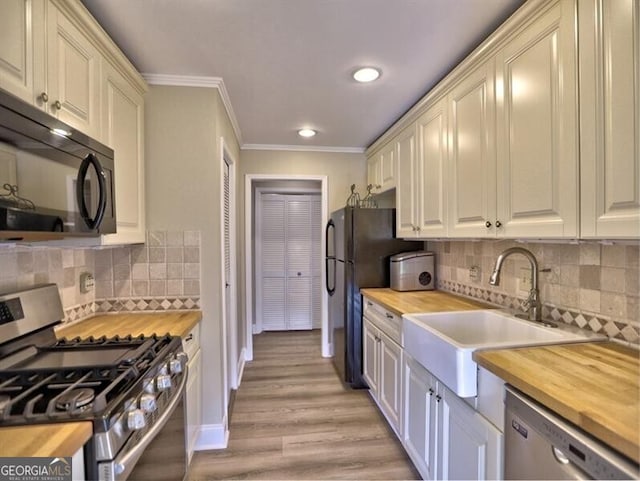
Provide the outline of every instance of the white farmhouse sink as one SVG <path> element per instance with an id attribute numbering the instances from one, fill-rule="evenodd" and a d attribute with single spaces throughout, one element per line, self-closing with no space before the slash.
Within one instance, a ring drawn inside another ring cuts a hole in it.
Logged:
<path id="1" fill-rule="evenodd" d="M 438 313 L 403 315 L 403 343 L 405 351 L 460 397 L 469 397 L 477 395 L 477 364 L 471 359 L 474 350 L 584 342 L 604 339 L 604 336 L 574 329 L 546 327 L 542 324 L 520 319 L 503 311 L 495 310 L 480 310 Z"/>

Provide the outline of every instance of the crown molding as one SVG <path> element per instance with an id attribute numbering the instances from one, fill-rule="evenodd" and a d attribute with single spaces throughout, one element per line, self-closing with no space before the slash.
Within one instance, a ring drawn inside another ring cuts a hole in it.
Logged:
<path id="1" fill-rule="evenodd" d="M 365 150 L 364 148 L 356 147 L 343 147 L 321 146 L 286 145 L 268 144 L 243 144 L 240 150 L 257 150 L 280 151 L 312 152 L 344 153 L 359 154 L 364 154 Z"/>
<path id="2" fill-rule="evenodd" d="M 218 89 L 219 93 L 237 139 L 238 144 L 242 145 L 242 138 L 240 129 L 226 88 L 223 79 L 219 77 L 191 76 L 164 74 L 155 74 L 143 73 L 142 75 L 149 85 L 179 86 L 186 87 L 193 87 L 214 88 Z"/>

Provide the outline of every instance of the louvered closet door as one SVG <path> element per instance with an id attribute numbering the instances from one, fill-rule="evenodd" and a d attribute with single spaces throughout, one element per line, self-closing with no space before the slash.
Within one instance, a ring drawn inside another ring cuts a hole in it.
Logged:
<path id="1" fill-rule="evenodd" d="M 312 260 L 313 256 L 311 218 L 311 203 L 308 196 L 289 196 L 286 205 L 286 244 L 287 256 L 286 260 L 287 268 L 287 328 L 293 330 L 312 329 Z"/>
<path id="2" fill-rule="evenodd" d="M 262 329 L 266 331 L 271 330 L 305 330 L 321 326 L 321 286 L 320 282 L 321 262 L 321 212 L 319 196 L 304 195 L 262 194 L 260 249 L 260 260 L 262 270 L 259 289 L 261 293 Z"/>
<path id="3" fill-rule="evenodd" d="M 263 330 L 286 330 L 286 313 L 285 286 L 286 280 L 285 257 L 285 208 L 286 202 L 284 196 L 263 194 L 262 199 L 260 224 L 261 274 L 260 285 L 261 289 L 262 325 Z"/>
<path id="4" fill-rule="evenodd" d="M 312 325 L 313 329 L 321 329 L 321 304 L 322 296 L 321 273 L 321 267 L 322 259 L 321 246 L 323 231 L 323 227 L 321 221 L 321 204 L 319 196 L 315 196 L 311 202 L 311 218 L 312 240 Z"/>

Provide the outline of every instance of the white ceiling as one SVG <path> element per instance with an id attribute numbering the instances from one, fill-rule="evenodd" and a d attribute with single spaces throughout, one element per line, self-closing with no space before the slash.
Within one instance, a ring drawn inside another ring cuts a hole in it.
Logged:
<path id="1" fill-rule="evenodd" d="M 222 78 L 239 125 L 242 143 L 246 147 L 257 144 L 358 149 L 367 147 L 511 14 L 525 0 L 81 0 L 141 73 Z M 359 84 L 350 77 L 355 67 L 373 64 L 382 69 L 382 77 L 373 84 Z M 318 136 L 303 140 L 295 133 L 301 126 L 317 129 Z"/>

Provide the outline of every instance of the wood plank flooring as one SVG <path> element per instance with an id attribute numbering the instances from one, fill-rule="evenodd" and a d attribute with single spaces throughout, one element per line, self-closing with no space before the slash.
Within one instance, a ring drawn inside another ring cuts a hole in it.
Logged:
<path id="1" fill-rule="evenodd" d="M 329 359 L 322 359 L 320 349 L 320 331 L 297 332 L 268 332 L 254 337 L 254 361 L 246 365 L 240 388 L 237 392 L 230 421 L 230 438 L 228 448 L 224 450 L 195 452 L 192 460 L 188 479 L 192 481 L 230 479 L 330 480 L 337 479 L 396 480 L 421 479 L 399 442 L 378 411 L 366 390 L 345 389 L 337 376 Z"/>

